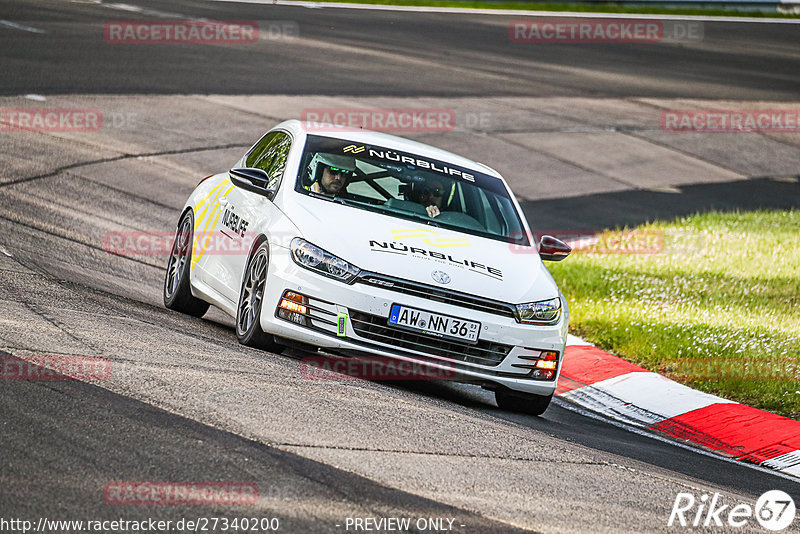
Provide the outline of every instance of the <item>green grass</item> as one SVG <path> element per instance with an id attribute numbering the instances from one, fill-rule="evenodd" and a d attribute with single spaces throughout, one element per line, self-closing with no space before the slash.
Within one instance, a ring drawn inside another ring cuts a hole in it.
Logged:
<path id="1" fill-rule="evenodd" d="M 568 259 L 549 267 L 570 304 L 570 331 L 627 360 L 680 381 L 695 388 L 796 419 L 800 418 L 800 231 L 800 210 L 705 214 L 683 218 L 675 222 L 649 224 L 636 229 L 647 235 L 664 236 L 649 254 L 622 254 L 574 252 Z"/>
<path id="2" fill-rule="evenodd" d="M 323 2 L 338 2 L 381 5 L 422 6 L 513 10 L 615 13 L 632 14 L 661 14 L 684 15 L 719 16 L 764 17 L 781 18 L 799 18 L 800 14 L 796 13 L 784 13 L 715 8 L 678 8 L 655 6 L 626 6 L 613 3 L 564 3 L 505 1 L 449 0 L 353 0 L 349 2 L 345 0 L 316 0 Z"/>

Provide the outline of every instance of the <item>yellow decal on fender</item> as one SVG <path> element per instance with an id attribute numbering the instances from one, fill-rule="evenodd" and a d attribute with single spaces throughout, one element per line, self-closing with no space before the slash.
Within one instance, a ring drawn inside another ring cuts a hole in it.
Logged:
<path id="1" fill-rule="evenodd" d="M 195 208 L 196 214 L 194 222 L 194 237 L 192 247 L 192 256 L 190 267 L 193 269 L 206 251 L 210 242 L 215 226 L 219 216 L 220 207 L 217 201 L 220 196 L 225 196 L 233 190 L 234 188 L 229 179 L 226 179 L 216 186 L 196 204 Z M 197 231 L 203 226 L 203 231 Z M 212 205 L 213 207 L 209 212 L 209 209 Z"/>

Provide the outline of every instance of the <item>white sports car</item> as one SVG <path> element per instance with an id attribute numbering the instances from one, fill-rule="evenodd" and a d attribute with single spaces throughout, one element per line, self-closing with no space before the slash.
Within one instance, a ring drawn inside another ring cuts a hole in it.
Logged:
<path id="1" fill-rule="evenodd" d="M 294 121 L 283 122 L 268 132 L 227 172 L 207 177 L 194 189 L 181 214 L 165 277 L 164 300 L 166 307 L 200 317 L 212 304 L 235 317 L 237 339 L 243 344 L 277 351 L 296 342 L 341 356 L 367 355 L 390 362 L 411 362 L 429 369 L 453 372 L 457 380 L 494 390 L 498 406 L 540 415 L 547 407 L 555 389 L 566 342 L 568 319 L 567 303 L 541 260 L 561 260 L 571 252 L 566 244 L 548 236 L 535 241 L 518 204 L 503 178 L 493 169 L 460 156 L 416 142 L 381 133 L 347 130 Z"/>

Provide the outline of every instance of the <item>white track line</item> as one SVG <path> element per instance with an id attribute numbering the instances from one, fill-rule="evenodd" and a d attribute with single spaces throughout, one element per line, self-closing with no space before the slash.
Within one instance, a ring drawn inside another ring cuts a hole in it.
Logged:
<path id="1" fill-rule="evenodd" d="M 560 395 L 591 410 L 625 422 L 648 427 L 653 424 L 714 404 L 734 402 L 710 394 L 701 392 L 652 372 L 631 372 L 587 385 Z"/>
<path id="2" fill-rule="evenodd" d="M 793 24 L 800 24 L 800 19 L 794 19 L 743 17 L 679 15 L 659 14 L 611 13 L 565 12 L 516 10 L 461 8 L 425 6 L 412 6 L 345 3 L 335 2 L 319 2 L 295 0 L 208 0 L 215 2 L 223 2 L 303 7 L 308 8 L 357 9 L 362 10 L 460 14 L 518 16 L 587 18 L 592 19 L 608 18 L 615 19 L 637 19 L 702 21 L 715 22 L 768 23 Z"/>
<path id="3" fill-rule="evenodd" d="M 0 20 L 0 26 L 4 26 L 10 28 L 23 31 L 40 34 L 46 34 L 48 31 L 36 28 L 15 23 L 7 20 Z"/>

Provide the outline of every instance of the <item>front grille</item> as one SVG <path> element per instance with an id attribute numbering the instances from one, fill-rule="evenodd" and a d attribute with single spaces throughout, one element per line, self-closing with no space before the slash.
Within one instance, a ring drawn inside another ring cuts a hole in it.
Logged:
<path id="1" fill-rule="evenodd" d="M 442 339 L 393 328 L 386 325 L 386 318 L 351 310 L 350 317 L 354 330 L 360 337 L 374 341 L 391 345 L 395 347 L 418 351 L 427 354 L 464 362 L 488 366 L 496 366 L 500 364 L 513 348 L 512 346 L 481 340 L 476 345 L 470 345 L 454 341 Z"/>
<path id="2" fill-rule="evenodd" d="M 366 272 L 359 275 L 356 282 L 365 284 L 419 297 L 424 299 L 453 305 L 469 309 L 508 317 L 515 318 L 515 307 L 510 304 L 481 297 L 444 289 L 438 287 L 373 273 Z"/>

